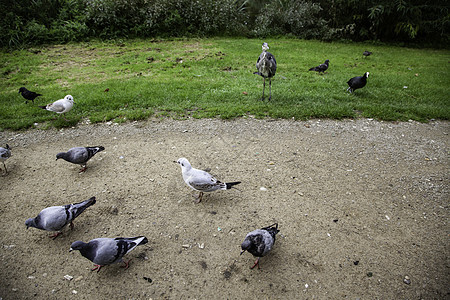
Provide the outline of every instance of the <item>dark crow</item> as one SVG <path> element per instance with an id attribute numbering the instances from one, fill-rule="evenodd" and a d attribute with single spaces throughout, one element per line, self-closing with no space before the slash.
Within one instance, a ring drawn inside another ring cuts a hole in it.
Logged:
<path id="1" fill-rule="evenodd" d="M 40 94 L 38 94 L 34 92 L 32 92 L 28 90 L 24 87 L 22 87 L 19 89 L 19 93 L 26 99 L 26 102 L 24 103 L 28 103 L 28 100 L 31 100 L 34 104 L 34 99 L 38 97 L 39 96 L 43 96 Z"/>
<path id="2" fill-rule="evenodd" d="M 366 50 L 366 51 L 363 52 L 363 56 L 365 56 L 366 57 L 371 55 L 373 53 L 371 52 Z"/>
<path id="3" fill-rule="evenodd" d="M 319 65 L 320 66 L 313 67 L 308 70 L 311 71 L 315 71 L 319 72 L 320 75 L 320 72 L 324 72 L 328 69 L 329 65 L 329 61 L 327 58 L 324 63 Z"/>

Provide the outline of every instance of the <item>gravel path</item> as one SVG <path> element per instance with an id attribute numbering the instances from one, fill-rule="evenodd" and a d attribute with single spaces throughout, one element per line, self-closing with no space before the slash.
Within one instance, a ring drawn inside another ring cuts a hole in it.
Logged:
<path id="1" fill-rule="evenodd" d="M 414 122 L 394 123 L 363 119 L 352 121 L 313 120 L 302 122 L 287 120 L 275 121 L 248 119 L 230 121 L 212 120 L 176 120 L 160 119 L 116 125 L 111 123 L 79 126 L 71 129 L 0 133 L 0 143 L 12 146 L 13 155 L 6 163 L 10 174 L 0 176 L 0 215 L 1 265 L 0 298 L 5 299 L 209 299 L 216 298 L 241 299 L 250 298 L 273 299 L 444 299 L 449 293 L 449 249 L 448 244 L 449 122 L 439 121 L 423 124 Z M 71 242 L 78 240 L 86 241 L 99 237 L 133 236 L 145 235 L 150 242 L 127 255 L 132 260 L 127 271 L 116 265 L 106 266 L 98 273 L 89 271 L 93 264 L 76 252 L 68 253 Z M 82 201 L 97 196 L 97 203 L 75 220 L 73 230 L 65 229 L 63 235 L 54 240 L 48 238 L 49 233 L 32 228 L 26 230 L 24 222 L 45 207 Z M 195 168 L 208 169 L 221 181 L 243 181 L 236 189 L 206 194 L 200 204 L 194 204 L 191 190 L 183 182 L 179 166 L 172 162 L 185 156 Z M 248 231 L 278 222 L 280 233 L 271 253 L 260 260 L 261 269 L 249 270 L 255 260 L 249 253 L 240 256 L 240 244 Z M 90 160 L 86 173 L 78 174 L 79 166 L 55 159 L 55 154 L 73 147 L 99 145 L 107 148 Z"/>

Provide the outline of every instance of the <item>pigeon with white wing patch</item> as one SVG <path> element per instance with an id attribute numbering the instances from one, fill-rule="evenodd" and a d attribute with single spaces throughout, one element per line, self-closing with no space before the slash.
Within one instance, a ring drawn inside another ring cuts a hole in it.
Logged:
<path id="1" fill-rule="evenodd" d="M 65 160 L 74 164 L 78 164 L 83 168 L 78 172 L 83 173 L 87 168 L 87 162 L 97 153 L 106 149 L 102 146 L 96 146 L 94 147 L 75 147 L 70 149 L 66 152 L 62 152 L 57 154 L 56 156 L 56 160 L 60 159 L 61 158 Z"/>
<path id="2" fill-rule="evenodd" d="M 79 216 L 87 208 L 96 203 L 96 197 L 92 197 L 85 201 L 78 203 L 70 204 L 62 206 L 54 206 L 43 209 L 35 218 L 31 218 L 26 220 L 25 224 L 27 228 L 32 227 L 43 230 L 52 231 L 56 231 L 58 232 L 50 236 L 53 239 L 62 234 L 61 230 L 68 224 L 70 223 L 70 228 L 73 229 L 73 220 Z"/>
<path id="3" fill-rule="evenodd" d="M 69 251 L 78 250 L 80 251 L 81 255 L 93 262 L 95 266 L 92 271 L 96 270 L 99 271 L 103 266 L 120 262 L 125 262 L 125 269 L 127 269 L 131 259 L 126 262 L 121 258 L 138 246 L 148 243 L 147 237 L 141 236 L 137 237 L 127 238 L 97 238 L 92 240 L 87 243 L 80 241 L 73 242 Z"/>
<path id="4" fill-rule="evenodd" d="M 225 190 L 229 189 L 242 182 L 234 182 L 224 183 L 219 181 L 210 174 L 205 171 L 193 168 L 189 162 L 186 158 L 181 158 L 176 162 L 182 167 L 182 175 L 184 180 L 186 184 L 194 190 L 199 191 L 199 195 L 196 202 L 197 203 L 201 202 L 204 192 L 212 192 L 218 190 Z"/>
<path id="5" fill-rule="evenodd" d="M 251 268 L 252 269 L 257 265 L 259 269 L 259 259 L 267 254 L 272 248 L 275 242 L 275 235 L 279 232 L 277 223 L 264 228 L 255 230 L 251 232 L 246 235 L 245 239 L 241 245 L 242 250 L 241 255 L 246 251 L 252 254 L 253 256 L 258 257 L 254 264 Z"/>

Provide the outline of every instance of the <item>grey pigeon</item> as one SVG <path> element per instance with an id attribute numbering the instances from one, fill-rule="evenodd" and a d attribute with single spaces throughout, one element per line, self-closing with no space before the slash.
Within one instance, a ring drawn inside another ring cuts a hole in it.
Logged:
<path id="1" fill-rule="evenodd" d="M 363 76 L 359 76 L 351 78 L 347 83 L 349 86 L 350 87 L 346 90 L 349 91 L 351 94 L 354 90 L 362 88 L 366 85 L 368 76 L 369 76 L 369 72 L 366 72 Z"/>
<path id="2" fill-rule="evenodd" d="M 194 190 L 199 191 L 198 201 L 195 202 L 197 203 L 201 202 L 204 192 L 212 192 L 218 190 L 225 190 L 229 189 L 242 182 L 236 182 L 224 183 L 219 181 L 211 175 L 205 171 L 193 168 L 189 162 L 186 158 L 181 158 L 176 162 L 182 167 L 182 175 L 184 180 L 186 184 Z"/>
<path id="3" fill-rule="evenodd" d="M 319 72 L 319 75 L 321 71 L 323 73 L 328 69 L 329 65 L 329 61 L 327 58 L 324 63 L 319 65 L 320 66 L 313 67 L 308 70 L 311 71 L 315 71 Z"/>
<path id="4" fill-rule="evenodd" d="M 73 242 L 69 251 L 78 250 L 80 251 L 81 255 L 90 260 L 96 265 L 91 271 L 97 270 L 97 272 L 105 265 L 121 262 L 125 262 L 125 269 L 127 269 L 131 259 L 126 262 L 121 258 L 136 247 L 147 243 L 148 241 L 146 237 L 142 236 L 137 237 L 127 238 L 98 238 L 91 240 L 87 243 L 80 241 Z"/>
<path id="5" fill-rule="evenodd" d="M 42 95 L 28 90 L 24 87 L 22 87 L 19 89 L 19 93 L 26 99 L 26 102 L 24 103 L 28 103 L 28 100 L 30 100 L 34 103 L 35 98 L 39 97 L 37 96 L 42 96 Z"/>
<path id="6" fill-rule="evenodd" d="M 271 100 L 271 78 L 275 76 L 277 65 L 275 58 L 271 53 L 266 51 L 270 48 L 269 47 L 268 45 L 265 41 L 262 45 L 262 52 L 258 58 L 256 65 L 258 72 L 253 73 L 262 76 L 264 80 L 263 87 L 263 92 L 262 99 L 260 100 L 264 100 L 265 82 L 267 77 L 269 79 L 269 83 L 270 93 L 269 100 Z"/>
<path id="7" fill-rule="evenodd" d="M 55 234 L 50 236 L 53 239 L 62 234 L 61 230 L 68 224 L 70 223 L 70 228 L 73 229 L 73 220 L 79 216 L 85 209 L 96 203 L 96 197 L 92 197 L 85 201 L 78 203 L 70 204 L 62 206 L 54 206 L 43 209 L 35 218 L 31 218 L 26 220 L 25 224 L 27 228 L 32 227 L 37 228 L 42 230 L 53 231 L 58 231 Z"/>
<path id="8" fill-rule="evenodd" d="M 85 171 L 87 169 L 86 165 L 89 160 L 98 152 L 105 150 L 106 149 L 102 146 L 97 146 L 93 147 L 75 147 L 70 149 L 66 152 L 62 152 L 57 154 L 56 156 L 56 160 L 60 159 L 61 158 L 67 161 L 75 164 L 79 164 L 82 168 L 79 172 L 81 173 Z"/>
<path id="9" fill-rule="evenodd" d="M 10 156 L 11 158 L 11 149 L 7 143 L 5 147 L 6 148 L 0 147 L 0 162 L 1 160 L 3 164 L 5 169 L 5 174 L 9 173 L 8 172 L 6 167 L 5 162 Z M 0 170 L 1 172 L 1 167 Z"/>
<path id="10" fill-rule="evenodd" d="M 246 251 L 252 254 L 253 256 L 258 257 L 254 265 L 250 268 L 252 269 L 257 265 L 259 269 L 259 259 L 267 254 L 272 248 L 275 242 L 275 235 L 279 232 L 277 223 L 264 228 L 255 230 L 251 232 L 246 235 L 245 239 L 241 245 L 242 250 L 241 255 Z"/>

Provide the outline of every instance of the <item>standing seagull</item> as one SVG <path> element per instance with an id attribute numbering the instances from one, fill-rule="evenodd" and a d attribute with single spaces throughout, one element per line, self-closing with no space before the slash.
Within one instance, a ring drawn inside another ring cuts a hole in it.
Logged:
<path id="1" fill-rule="evenodd" d="M 264 228 L 255 230 L 251 232 L 246 235 L 245 239 L 241 245 L 242 250 L 241 255 L 246 251 L 252 254 L 253 256 L 258 257 L 254 265 L 250 268 L 252 269 L 257 265 L 259 269 L 259 259 L 267 254 L 272 248 L 275 242 L 275 235 L 279 232 L 277 223 Z"/>
<path id="2" fill-rule="evenodd" d="M 42 230 L 53 231 L 58 231 L 54 234 L 49 237 L 54 239 L 62 233 L 61 231 L 66 225 L 70 223 L 70 227 L 72 230 L 74 226 L 72 222 L 77 217 L 87 208 L 92 205 L 96 203 L 95 197 L 91 197 L 91 198 L 85 201 L 78 203 L 70 204 L 62 206 L 54 206 L 43 209 L 35 218 L 30 218 L 26 220 L 25 224 L 27 228 L 32 227 L 37 228 Z"/>
<path id="3" fill-rule="evenodd" d="M 264 78 L 263 89 L 263 95 L 261 100 L 264 100 L 264 98 L 265 82 L 266 78 L 269 78 L 269 83 L 270 93 L 269 100 L 271 100 L 271 78 L 275 75 L 277 67 L 277 64 L 275 58 L 271 53 L 266 51 L 270 48 L 269 47 L 268 45 L 265 41 L 262 45 L 262 52 L 259 57 L 256 63 L 256 67 L 258 71 L 253 73 L 259 75 Z"/>
<path id="4" fill-rule="evenodd" d="M 1 160 L 3 164 L 5 169 L 5 174 L 9 173 L 8 172 L 6 167 L 5 162 L 10 156 L 11 158 L 11 149 L 8 144 L 6 144 L 6 148 L 0 147 L 0 162 Z M 1 172 L 1 167 L 0 170 Z"/>
<path id="5" fill-rule="evenodd" d="M 70 149 L 66 152 L 62 152 L 57 154 L 56 156 L 56 160 L 60 159 L 61 158 L 67 161 L 75 164 L 79 164 L 83 168 L 78 172 L 83 173 L 87 168 L 86 164 L 96 153 L 104 150 L 106 149 L 102 146 L 97 146 L 93 147 L 75 147 Z"/>
<path id="6" fill-rule="evenodd" d="M 62 99 L 58 100 L 45 106 L 38 106 L 41 108 L 46 110 L 55 112 L 59 114 L 62 114 L 67 112 L 71 110 L 74 104 L 74 101 L 72 96 L 71 95 L 67 95 Z"/>
<path id="7" fill-rule="evenodd" d="M 363 76 L 359 76 L 351 78 L 347 83 L 349 86 L 349 88 L 347 90 L 348 92 L 349 90 L 351 94 L 354 90 L 361 88 L 362 88 L 366 85 L 368 76 L 369 76 L 369 72 L 366 72 Z"/>
<path id="8" fill-rule="evenodd" d="M 329 61 L 327 58 L 324 63 L 323 63 L 318 66 L 310 68 L 309 71 L 315 71 L 319 72 L 320 75 L 320 72 L 324 72 L 323 73 L 328 69 L 329 65 Z"/>
<path id="9" fill-rule="evenodd" d="M 137 237 L 127 238 L 98 238 L 91 240 L 87 243 L 80 241 L 73 242 L 69 251 L 78 250 L 80 251 L 81 255 L 92 261 L 96 265 L 91 271 L 97 270 L 97 272 L 105 265 L 121 262 L 125 262 L 125 269 L 127 269 L 131 259 L 126 262 L 121 258 L 136 247 L 148 243 L 147 237 L 141 236 Z"/>
<path id="10" fill-rule="evenodd" d="M 193 168 L 189 162 L 186 158 L 181 158 L 176 162 L 182 167 L 182 175 L 185 182 L 188 186 L 195 190 L 200 192 L 198 197 L 196 203 L 200 203 L 202 199 L 204 192 L 212 192 L 218 190 L 225 190 L 229 189 L 242 182 L 237 182 L 223 183 L 219 181 L 211 175 L 205 171 Z"/>
<path id="11" fill-rule="evenodd" d="M 28 103 L 28 100 L 31 100 L 34 104 L 34 99 L 38 97 L 39 96 L 43 96 L 40 94 L 38 94 L 34 92 L 28 90 L 24 87 L 22 87 L 19 89 L 19 93 L 26 99 L 26 102 L 24 103 Z"/>

